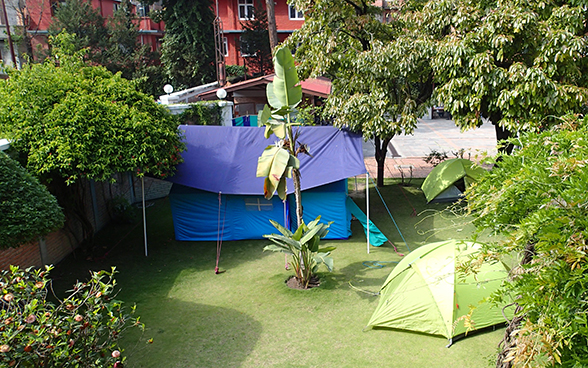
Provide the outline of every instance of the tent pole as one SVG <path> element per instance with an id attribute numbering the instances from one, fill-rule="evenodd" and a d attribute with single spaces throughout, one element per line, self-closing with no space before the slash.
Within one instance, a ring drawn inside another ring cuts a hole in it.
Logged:
<path id="1" fill-rule="evenodd" d="M 369 241 L 370 235 L 370 225 L 369 208 L 370 210 L 369 201 L 369 172 L 366 172 L 366 206 L 367 226 L 367 254 L 371 253 L 370 252 L 370 245 Z"/>
<path id="2" fill-rule="evenodd" d="M 145 251 L 145 255 L 147 258 L 148 254 L 147 236 L 146 227 L 146 222 L 145 201 L 144 180 L 144 178 L 142 175 L 141 179 L 142 199 L 142 206 L 144 234 Z"/>

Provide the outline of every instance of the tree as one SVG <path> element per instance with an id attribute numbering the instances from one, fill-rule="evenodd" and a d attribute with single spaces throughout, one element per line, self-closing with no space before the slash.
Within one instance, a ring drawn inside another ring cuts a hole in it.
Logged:
<path id="1" fill-rule="evenodd" d="M 58 205 L 56 198 L 48 192 L 47 188 L 15 161 L 3 152 L 0 152 L 0 176 L 2 180 L 0 184 L 0 249 L 15 247 L 45 235 L 63 226 L 64 216 Z"/>
<path id="2" fill-rule="evenodd" d="M 75 50 L 89 49 L 85 55 L 89 60 L 100 64 L 103 59 L 103 52 L 108 46 L 109 35 L 106 25 L 106 20 L 101 15 L 98 9 L 94 9 L 90 0 L 68 0 L 62 3 L 56 3 L 55 8 L 53 21 L 49 28 L 49 34 L 54 37 L 61 32 L 65 32 L 76 36 L 72 40 L 73 46 Z"/>
<path id="3" fill-rule="evenodd" d="M 172 174 L 181 159 L 179 153 L 183 148 L 175 120 L 165 108 L 159 105 L 150 97 L 138 91 L 134 83 L 108 71 L 104 67 L 88 66 L 84 64 L 80 53 L 72 53 L 74 46 L 70 35 L 60 34 L 53 48 L 54 56 L 41 64 L 27 64 L 19 71 L 11 69 L 9 79 L 0 82 L 0 132 L 12 140 L 12 146 L 24 156 L 27 169 L 49 186 L 68 215 L 77 218 L 84 226 L 84 239 L 93 235 L 93 226 L 87 217 L 84 202 L 84 187 L 82 179 L 101 181 L 114 181 L 114 174 L 132 171 L 138 176 L 149 175 L 162 178 Z"/>
<path id="4" fill-rule="evenodd" d="M 166 27 L 166 31 L 162 44 L 162 62 L 167 75 L 175 89 L 187 88 L 192 87 L 213 81 L 216 77 L 215 70 L 215 50 L 213 24 L 215 17 L 211 7 L 211 2 L 204 0 L 193 1 L 189 0 L 164 0 L 163 4 L 164 10 L 163 17 Z"/>
<path id="5" fill-rule="evenodd" d="M 54 21 L 50 27 L 50 34 L 54 36 L 63 31 L 76 36 L 73 42 L 73 48 L 77 51 L 87 49 L 86 59 L 92 63 L 104 66 L 113 73 L 121 72 L 124 78 L 138 80 L 138 85 L 141 90 L 152 95 L 160 95 L 164 82 L 162 77 L 163 71 L 160 65 L 160 56 L 158 52 L 152 52 L 149 45 L 142 45 L 139 41 L 139 32 L 138 19 L 130 0 L 122 0 L 118 8 L 108 20 L 102 17 L 97 9 L 93 8 L 91 1 L 85 0 L 67 0 L 56 8 Z"/>
<path id="6" fill-rule="evenodd" d="M 286 47 L 282 47 L 276 50 L 274 58 L 274 66 L 276 71 L 273 81 L 267 85 L 266 91 L 268 100 L 271 106 L 265 105 L 258 118 L 265 127 L 265 138 L 269 138 L 273 133 L 279 140 L 277 144 L 268 146 L 264 151 L 258 161 L 257 172 L 257 177 L 265 177 L 264 184 L 264 195 L 266 199 L 271 199 L 276 192 L 283 201 L 287 196 L 286 178 L 290 176 L 293 180 L 296 207 L 297 229 L 294 233 L 275 222 L 271 222 L 281 234 L 274 234 L 266 235 L 274 244 L 266 246 L 264 250 L 283 252 L 292 257 L 292 265 L 299 284 L 304 288 L 308 287 L 320 264 L 324 264 L 331 272 L 333 265 L 333 261 L 329 254 L 335 247 L 319 248 L 320 239 L 327 235 L 330 224 L 320 223 L 320 216 L 308 225 L 304 224 L 301 191 L 299 154 L 309 154 L 307 145 L 298 141 L 298 133 L 293 131 L 293 127 L 301 124 L 292 122 L 292 116 L 302 100 L 302 92 L 291 51 Z"/>
<path id="7" fill-rule="evenodd" d="M 537 130 L 556 123 L 559 117 L 569 113 L 584 111 L 588 95 L 588 57 L 586 53 L 588 12 L 583 1 L 525 1 L 512 0 L 498 1 L 449 0 L 445 1 L 428 1 L 416 11 L 421 24 L 419 28 L 434 41 L 438 49 L 433 62 L 435 77 L 438 87 L 436 91 L 437 98 L 452 115 L 456 123 L 464 129 L 479 126 L 485 117 L 497 126 L 497 139 L 503 139 L 513 133 L 526 130 Z"/>
<path id="8" fill-rule="evenodd" d="M 365 139 L 373 138 L 376 146 L 375 158 L 378 164 L 378 186 L 383 186 L 384 166 L 388 144 L 396 134 L 412 134 L 419 116 L 423 116 L 432 91 L 432 71 L 429 62 L 435 51 L 429 40 L 415 31 L 413 19 L 398 13 L 392 23 L 384 24 L 379 20 L 381 9 L 371 5 L 371 1 L 333 0 L 304 1 L 298 0 L 293 3 L 297 9 L 304 12 L 305 20 L 303 26 L 286 40 L 286 45 L 296 49 L 296 58 L 299 63 L 298 68 L 302 79 L 324 75 L 332 77 L 332 91 L 326 102 L 323 112 L 326 119 L 332 118 L 334 126 L 345 127 L 363 134 Z"/>
<path id="9" fill-rule="evenodd" d="M 109 367 L 120 368 L 125 359 L 118 341 L 129 328 L 145 328 L 138 318 L 133 317 L 134 306 L 129 313 L 123 306 L 123 302 L 116 298 L 117 292 L 115 288 L 114 267 L 111 272 L 91 272 L 91 278 L 86 282 L 77 282 L 64 300 L 47 294 L 52 287 L 48 274 L 52 268 L 38 269 L 31 268 L 24 270 L 12 265 L 10 270 L 0 271 L 0 318 L 2 325 L 0 332 L 0 364 L 4 367 Z"/>
<path id="10" fill-rule="evenodd" d="M 243 32 L 240 38 L 240 51 L 242 55 L 248 55 L 244 60 L 248 70 L 264 75 L 271 73 L 273 71 L 272 56 L 272 51 L 270 47 L 268 31 L 268 22 L 267 13 L 259 3 L 258 3 L 254 11 L 255 17 L 244 22 L 241 22 Z"/>
<path id="11" fill-rule="evenodd" d="M 517 304 L 516 314 L 506 331 L 497 364 L 499 368 L 548 366 L 559 364 L 566 367 L 579 367 L 588 365 L 588 348 L 585 343 L 588 332 L 588 307 L 585 301 L 588 296 L 588 284 L 586 280 L 588 261 L 586 257 L 588 229 L 588 210 L 587 206 L 588 178 L 585 163 L 588 159 L 588 117 L 565 116 L 558 127 L 539 133 L 526 133 L 509 141 L 518 147 L 511 155 L 499 154 L 500 164 L 467 191 L 468 208 L 475 217 L 474 221 L 480 230 L 489 229 L 504 236 L 504 240 L 488 244 L 482 253 L 484 259 L 497 260 L 516 255 L 521 264 L 511 270 L 511 277 L 495 297 L 498 302 L 513 297 Z M 478 262 L 472 262 L 469 269 L 475 272 Z"/>

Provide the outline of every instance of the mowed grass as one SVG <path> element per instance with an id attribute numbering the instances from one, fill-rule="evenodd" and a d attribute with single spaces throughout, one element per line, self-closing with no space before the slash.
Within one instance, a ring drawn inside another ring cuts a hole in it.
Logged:
<path id="1" fill-rule="evenodd" d="M 126 367 L 468 367 L 486 367 L 490 365 L 504 330 L 500 328 L 485 330 L 457 341 L 450 349 L 445 338 L 396 330 L 363 330 L 378 302 L 378 298 L 364 291 L 376 292 L 396 263 L 383 263 L 383 268 L 366 267 L 373 261 L 390 262 L 402 259 L 389 244 L 366 252 L 365 234 L 357 221 L 352 222 L 353 236 L 347 240 L 324 242 L 338 247 L 332 254 L 335 260 L 335 271 L 321 273 L 322 285 L 318 288 L 305 291 L 288 289 L 284 282 L 292 272 L 284 270 L 284 254 L 263 252 L 265 240 L 223 242 L 220 262 L 221 274 L 214 274 L 217 246 L 215 242 L 179 242 L 174 240 L 172 219 L 168 200 L 163 198 L 147 209 L 149 257 L 145 257 L 142 224 L 112 225 L 97 235 L 97 241 L 108 253 L 103 259 L 91 261 L 72 256 L 60 264 L 53 274 L 58 289 L 64 290 L 76 279 L 85 279 L 89 270 L 107 269 L 116 265 L 120 298 L 129 306 L 136 304 L 136 312 L 146 326 L 145 333 L 129 332 L 122 341 L 128 361 Z M 425 243 L 453 238 L 466 239 L 474 230 L 468 219 L 443 210 L 447 205 L 427 205 L 419 186 L 421 181 L 414 181 L 410 187 L 401 187 L 392 180 L 380 191 L 400 231 L 396 227 L 374 188 L 370 190 L 371 219 L 404 254 Z M 351 195 L 361 208 L 365 208 L 365 190 L 354 192 L 355 181 L 350 180 Z"/>

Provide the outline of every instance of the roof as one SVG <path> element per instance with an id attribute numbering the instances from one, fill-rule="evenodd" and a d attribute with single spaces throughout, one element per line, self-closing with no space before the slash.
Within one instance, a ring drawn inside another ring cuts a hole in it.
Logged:
<path id="1" fill-rule="evenodd" d="M 204 126 L 184 125 L 179 127 L 183 132 L 187 150 L 182 153 L 184 162 L 178 166 L 176 174 L 167 180 L 175 183 L 216 193 L 230 194 L 263 195 L 264 178 L 256 178 L 257 162 L 264 149 L 276 141 L 275 137 L 264 139 L 264 128 L 256 127 Z M 329 126 L 300 127 L 299 142 L 306 143 L 313 157 L 303 155 L 299 157 L 301 164 L 301 189 L 305 190 L 365 173 L 361 136 Z M 288 178 L 287 185 L 288 193 L 293 193 L 293 182 Z"/>
<path id="2" fill-rule="evenodd" d="M 331 93 L 331 81 L 327 78 L 319 77 L 305 80 L 300 82 L 303 94 L 326 98 Z M 265 91 L 266 85 L 273 81 L 274 74 L 268 75 L 243 81 L 222 87 L 224 89 L 229 93 L 246 89 L 260 89 Z M 201 93 L 198 97 L 205 100 L 208 99 L 217 99 L 216 92 L 221 87 Z"/>

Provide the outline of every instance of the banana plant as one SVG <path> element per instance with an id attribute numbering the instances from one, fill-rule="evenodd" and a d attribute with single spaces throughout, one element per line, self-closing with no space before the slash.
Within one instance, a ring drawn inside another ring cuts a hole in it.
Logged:
<path id="1" fill-rule="evenodd" d="M 283 252 L 292 257 L 290 264 L 295 272 L 295 276 L 298 281 L 304 288 L 308 288 L 309 283 L 312 277 L 318 270 L 320 265 L 324 264 L 330 272 L 333 268 L 333 260 L 330 256 L 331 251 L 336 247 L 329 247 L 319 248 L 320 239 L 327 235 L 330 224 L 320 223 L 320 216 L 307 225 L 303 223 L 294 233 L 272 220 L 270 220 L 272 223 L 281 234 L 275 234 L 263 235 L 274 243 L 264 247 L 264 251 Z"/>
<path id="2" fill-rule="evenodd" d="M 294 186 L 294 191 L 296 202 L 296 213 L 298 226 L 302 225 L 302 211 L 300 187 L 300 162 L 297 156 L 301 153 L 308 153 L 308 147 L 297 142 L 297 135 L 293 135 L 293 126 L 300 124 L 292 122 L 292 116 L 296 112 L 296 108 L 302 100 L 302 90 L 292 55 L 289 49 L 281 46 L 274 54 L 274 63 L 275 75 L 273 81 L 267 85 L 266 92 L 269 105 L 265 105 L 263 110 L 259 114 L 258 119 L 265 127 L 265 137 L 269 139 L 273 133 L 279 140 L 275 145 L 269 145 L 258 159 L 257 177 L 265 177 L 264 184 L 264 197 L 269 200 L 276 192 L 283 201 L 287 195 L 286 178 L 292 178 Z"/>

